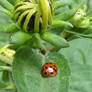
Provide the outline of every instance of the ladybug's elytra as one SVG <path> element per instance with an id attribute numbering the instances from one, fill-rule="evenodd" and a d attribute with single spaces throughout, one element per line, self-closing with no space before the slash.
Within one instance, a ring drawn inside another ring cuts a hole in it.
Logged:
<path id="1" fill-rule="evenodd" d="M 56 75 L 58 71 L 58 68 L 57 68 L 55 63 L 49 62 L 45 64 L 44 64 L 41 70 L 41 73 L 43 77 L 51 77 Z"/>

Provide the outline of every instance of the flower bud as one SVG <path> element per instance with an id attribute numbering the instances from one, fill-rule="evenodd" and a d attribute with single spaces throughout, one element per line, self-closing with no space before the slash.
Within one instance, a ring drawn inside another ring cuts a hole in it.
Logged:
<path id="1" fill-rule="evenodd" d="M 72 24 L 76 27 L 83 28 L 87 28 L 90 24 L 90 19 L 86 16 L 86 12 L 82 9 L 78 9 L 76 13 L 71 20 L 70 20 Z"/>
<path id="2" fill-rule="evenodd" d="M 21 1 L 16 4 L 14 10 L 14 18 L 18 24 L 25 32 L 38 33 L 40 32 L 42 28 L 47 28 L 47 27 L 49 23 L 49 20 L 51 24 L 51 11 L 49 1 L 45 0 L 44 1 L 46 1 L 46 4 L 48 5 L 42 5 L 42 7 L 39 3 L 35 3 L 30 1 L 28 2 L 29 1 L 25 2 Z M 43 1 L 43 0 L 38 1 L 43 3 Z M 43 19 L 44 17 L 45 21 Z M 47 9 L 47 13 L 46 11 Z M 45 22 L 46 21 L 48 22 Z"/>

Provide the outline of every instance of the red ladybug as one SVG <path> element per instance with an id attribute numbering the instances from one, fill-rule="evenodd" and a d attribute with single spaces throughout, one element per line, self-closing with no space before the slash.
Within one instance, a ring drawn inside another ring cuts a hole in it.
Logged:
<path id="1" fill-rule="evenodd" d="M 56 75 L 58 71 L 58 68 L 57 68 L 55 63 L 50 62 L 45 64 L 44 64 L 41 70 L 41 73 L 43 77 L 51 77 Z"/>

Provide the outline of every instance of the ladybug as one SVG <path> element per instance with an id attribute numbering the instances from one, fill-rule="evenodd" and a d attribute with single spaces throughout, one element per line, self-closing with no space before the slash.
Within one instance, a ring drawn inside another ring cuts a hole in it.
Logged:
<path id="1" fill-rule="evenodd" d="M 58 68 L 57 68 L 55 63 L 49 62 L 47 63 L 42 66 L 41 73 L 43 77 L 51 77 L 56 75 L 58 71 Z"/>

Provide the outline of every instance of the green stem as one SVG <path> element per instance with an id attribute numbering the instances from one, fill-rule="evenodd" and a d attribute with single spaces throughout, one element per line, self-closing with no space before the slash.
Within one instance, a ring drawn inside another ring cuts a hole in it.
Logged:
<path id="1" fill-rule="evenodd" d="M 61 34 L 61 38 L 62 36 L 65 40 L 68 36 L 69 34 L 68 31 L 67 33 L 65 29 Z"/>
<path id="2" fill-rule="evenodd" d="M 39 28 L 40 18 L 40 11 L 38 9 L 38 12 L 36 14 L 34 27 L 34 32 L 37 33 L 39 32 Z"/>
<path id="3" fill-rule="evenodd" d="M 46 49 L 42 42 L 40 38 L 40 35 L 37 33 L 35 33 L 34 36 L 34 42 L 36 43 L 37 49 L 38 47 L 41 51 L 45 51 L 46 53 Z"/>
<path id="4" fill-rule="evenodd" d="M 48 20 L 49 24 L 52 24 L 52 10 L 53 6 L 52 8 L 52 2 L 49 0 L 48 11 Z"/>
<path id="5" fill-rule="evenodd" d="M 48 0 L 40 0 L 40 6 L 42 14 L 42 31 L 40 32 L 46 32 L 48 24 L 48 8 L 49 4 Z"/>
<path id="6" fill-rule="evenodd" d="M 14 8 L 12 4 L 11 4 L 6 0 L 0 0 L 0 5 L 2 6 L 11 12 L 13 12 Z"/>

